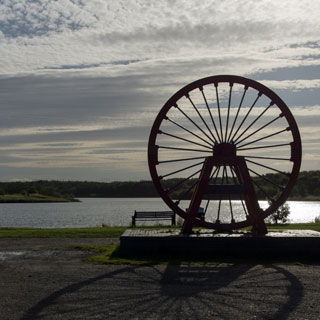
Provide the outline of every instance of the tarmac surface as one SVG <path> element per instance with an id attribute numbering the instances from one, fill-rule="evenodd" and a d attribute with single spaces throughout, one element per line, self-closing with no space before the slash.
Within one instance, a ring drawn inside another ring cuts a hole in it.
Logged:
<path id="1" fill-rule="evenodd" d="M 75 244 L 110 243 L 118 239 L 72 239 L 0 239 L 0 319 L 192 319 L 297 319 L 316 320 L 320 319 L 320 265 L 285 265 L 221 264 L 217 265 L 195 264 L 141 266 L 137 265 L 97 265 L 84 262 L 80 259 L 91 253 L 68 249 L 68 245 Z"/>

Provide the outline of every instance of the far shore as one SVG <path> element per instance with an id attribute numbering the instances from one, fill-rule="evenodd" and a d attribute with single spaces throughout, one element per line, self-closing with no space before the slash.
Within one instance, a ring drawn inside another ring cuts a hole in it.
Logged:
<path id="1" fill-rule="evenodd" d="M 80 200 L 75 198 L 67 198 L 59 196 L 50 196 L 39 194 L 26 194 L 28 195 L 20 194 L 3 194 L 5 195 L 0 195 L 0 203 L 46 203 L 67 202 L 80 202 Z"/>

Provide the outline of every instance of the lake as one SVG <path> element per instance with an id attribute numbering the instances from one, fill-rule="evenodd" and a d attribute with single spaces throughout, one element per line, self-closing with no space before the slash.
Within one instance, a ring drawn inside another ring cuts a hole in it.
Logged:
<path id="1" fill-rule="evenodd" d="M 130 225 L 134 210 L 141 211 L 157 211 L 168 210 L 162 199 L 156 198 L 80 198 L 81 202 L 61 203 L 22 203 L 0 204 L 0 227 L 27 227 L 50 228 L 85 227 L 96 227 L 104 224 L 112 226 L 126 226 Z M 308 222 L 313 222 L 315 218 L 320 215 L 320 201 L 288 201 L 291 212 L 289 218 L 291 223 Z M 260 203 L 262 208 L 268 204 L 262 200 Z"/>

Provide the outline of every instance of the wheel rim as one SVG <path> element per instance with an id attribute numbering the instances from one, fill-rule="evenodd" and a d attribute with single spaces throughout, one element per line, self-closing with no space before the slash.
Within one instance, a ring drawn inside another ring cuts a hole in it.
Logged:
<path id="1" fill-rule="evenodd" d="M 258 195 L 271 202 L 260 213 L 264 219 L 271 214 L 286 201 L 298 176 L 301 162 L 301 142 L 298 127 L 289 109 L 279 96 L 263 85 L 253 80 L 237 76 L 222 75 L 200 79 L 182 88 L 167 101 L 156 118 L 150 133 L 148 148 L 148 160 L 150 173 L 154 184 L 161 197 L 170 208 L 181 217 L 185 218 L 191 195 L 198 181 L 202 166 L 206 158 L 218 153 L 222 149 L 226 152 L 234 152 L 239 156 L 244 157 Z M 224 229 L 235 229 L 250 225 L 243 199 L 234 200 L 230 194 L 210 201 L 205 198 L 201 204 L 205 212 L 205 219 L 196 218 L 195 224 L 214 229 L 221 228 L 220 219 Z M 221 166 L 214 169 L 209 184 L 237 184 L 237 176 L 233 167 Z"/>

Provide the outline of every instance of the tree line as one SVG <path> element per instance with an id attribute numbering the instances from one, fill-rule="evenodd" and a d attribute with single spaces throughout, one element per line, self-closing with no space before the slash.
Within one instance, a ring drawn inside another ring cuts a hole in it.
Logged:
<path id="1" fill-rule="evenodd" d="M 41 180 L 37 181 L 0 182 L 0 194 L 35 194 L 37 193 L 50 196 L 74 197 L 78 198 L 85 197 L 158 197 L 158 194 L 152 182 L 147 180 L 139 181 L 125 181 L 103 182 L 77 181 L 54 181 Z M 300 173 L 298 180 L 290 196 L 291 199 L 302 200 L 320 200 L 320 170 L 316 171 L 304 171 Z M 287 178 L 281 174 L 267 174 L 261 177 L 254 177 L 253 180 L 259 199 L 267 199 L 266 194 L 273 196 L 280 191 L 277 185 L 285 185 Z M 172 198 L 190 198 L 194 189 L 193 185 L 195 180 L 190 179 L 189 181 L 174 189 L 172 194 Z M 177 179 L 169 179 L 164 181 L 164 185 L 169 189 L 180 183 L 183 179 L 175 178 Z M 272 181 L 274 184 L 269 183 L 268 180 Z"/>

